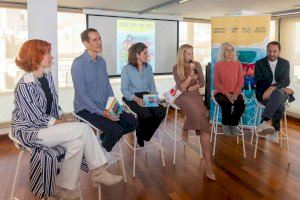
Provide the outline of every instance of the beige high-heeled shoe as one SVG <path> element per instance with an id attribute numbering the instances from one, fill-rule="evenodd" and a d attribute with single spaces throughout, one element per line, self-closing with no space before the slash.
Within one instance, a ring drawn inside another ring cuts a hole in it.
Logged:
<path id="1" fill-rule="evenodd" d="M 214 171 L 210 172 L 208 171 L 206 162 L 203 158 L 202 163 L 204 170 L 204 174 L 209 180 L 216 181 L 216 178 L 214 173 L 212 172 Z"/>

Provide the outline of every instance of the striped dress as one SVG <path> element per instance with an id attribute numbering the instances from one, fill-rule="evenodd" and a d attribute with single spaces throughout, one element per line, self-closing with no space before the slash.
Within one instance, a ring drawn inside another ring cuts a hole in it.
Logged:
<path id="1" fill-rule="evenodd" d="M 53 101 L 50 115 L 46 115 L 47 104 L 47 100 L 39 82 L 35 76 L 31 73 L 25 73 L 16 86 L 14 93 L 14 103 L 15 107 L 12 113 L 12 133 L 15 138 L 20 141 L 22 145 L 31 149 L 30 160 L 30 189 L 34 195 L 40 198 L 54 196 L 55 184 L 56 175 L 59 173 L 59 167 L 58 163 L 63 160 L 67 150 L 62 146 L 58 145 L 50 148 L 42 145 L 39 142 L 40 140 L 37 135 L 40 129 L 46 128 L 54 123 L 55 121 L 63 112 L 58 103 L 58 99 L 51 72 L 49 72 L 44 75 L 48 81 L 51 92 L 53 96 Z M 84 162 L 83 168 L 87 170 L 86 164 Z"/>

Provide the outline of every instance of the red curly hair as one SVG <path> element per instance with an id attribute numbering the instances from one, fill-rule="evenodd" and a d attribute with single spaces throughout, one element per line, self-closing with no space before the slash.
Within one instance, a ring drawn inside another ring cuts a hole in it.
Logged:
<path id="1" fill-rule="evenodd" d="M 23 70 L 27 72 L 31 72 L 37 70 L 39 65 L 43 59 L 45 54 L 46 53 L 51 52 L 51 44 L 46 41 L 35 39 L 31 40 L 29 40 L 24 43 L 21 48 L 19 52 L 18 56 L 15 60 L 16 65 L 20 67 Z"/>

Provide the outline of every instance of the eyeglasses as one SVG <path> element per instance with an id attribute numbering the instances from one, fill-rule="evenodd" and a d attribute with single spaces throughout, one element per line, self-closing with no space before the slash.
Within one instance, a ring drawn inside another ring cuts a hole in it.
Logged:
<path id="1" fill-rule="evenodd" d="M 50 56 L 52 56 L 51 52 L 46 52 L 45 55 Z"/>

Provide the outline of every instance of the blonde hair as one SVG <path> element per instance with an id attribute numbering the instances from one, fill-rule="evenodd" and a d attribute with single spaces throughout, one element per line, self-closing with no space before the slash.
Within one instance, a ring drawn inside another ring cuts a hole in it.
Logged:
<path id="1" fill-rule="evenodd" d="M 185 79 L 184 68 L 185 62 L 184 58 L 185 52 L 189 49 L 193 49 L 193 46 L 192 46 L 188 44 L 183 44 L 183 46 L 182 44 L 178 50 L 177 57 L 177 73 L 178 75 L 182 80 Z"/>
<path id="2" fill-rule="evenodd" d="M 217 59 L 217 62 L 221 62 L 225 61 L 224 55 L 225 49 L 227 46 L 231 46 L 233 48 L 234 52 L 234 56 L 233 61 L 237 61 L 238 59 L 238 58 L 235 47 L 230 43 L 226 42 L 222 44 L 219 51 Z"/>

